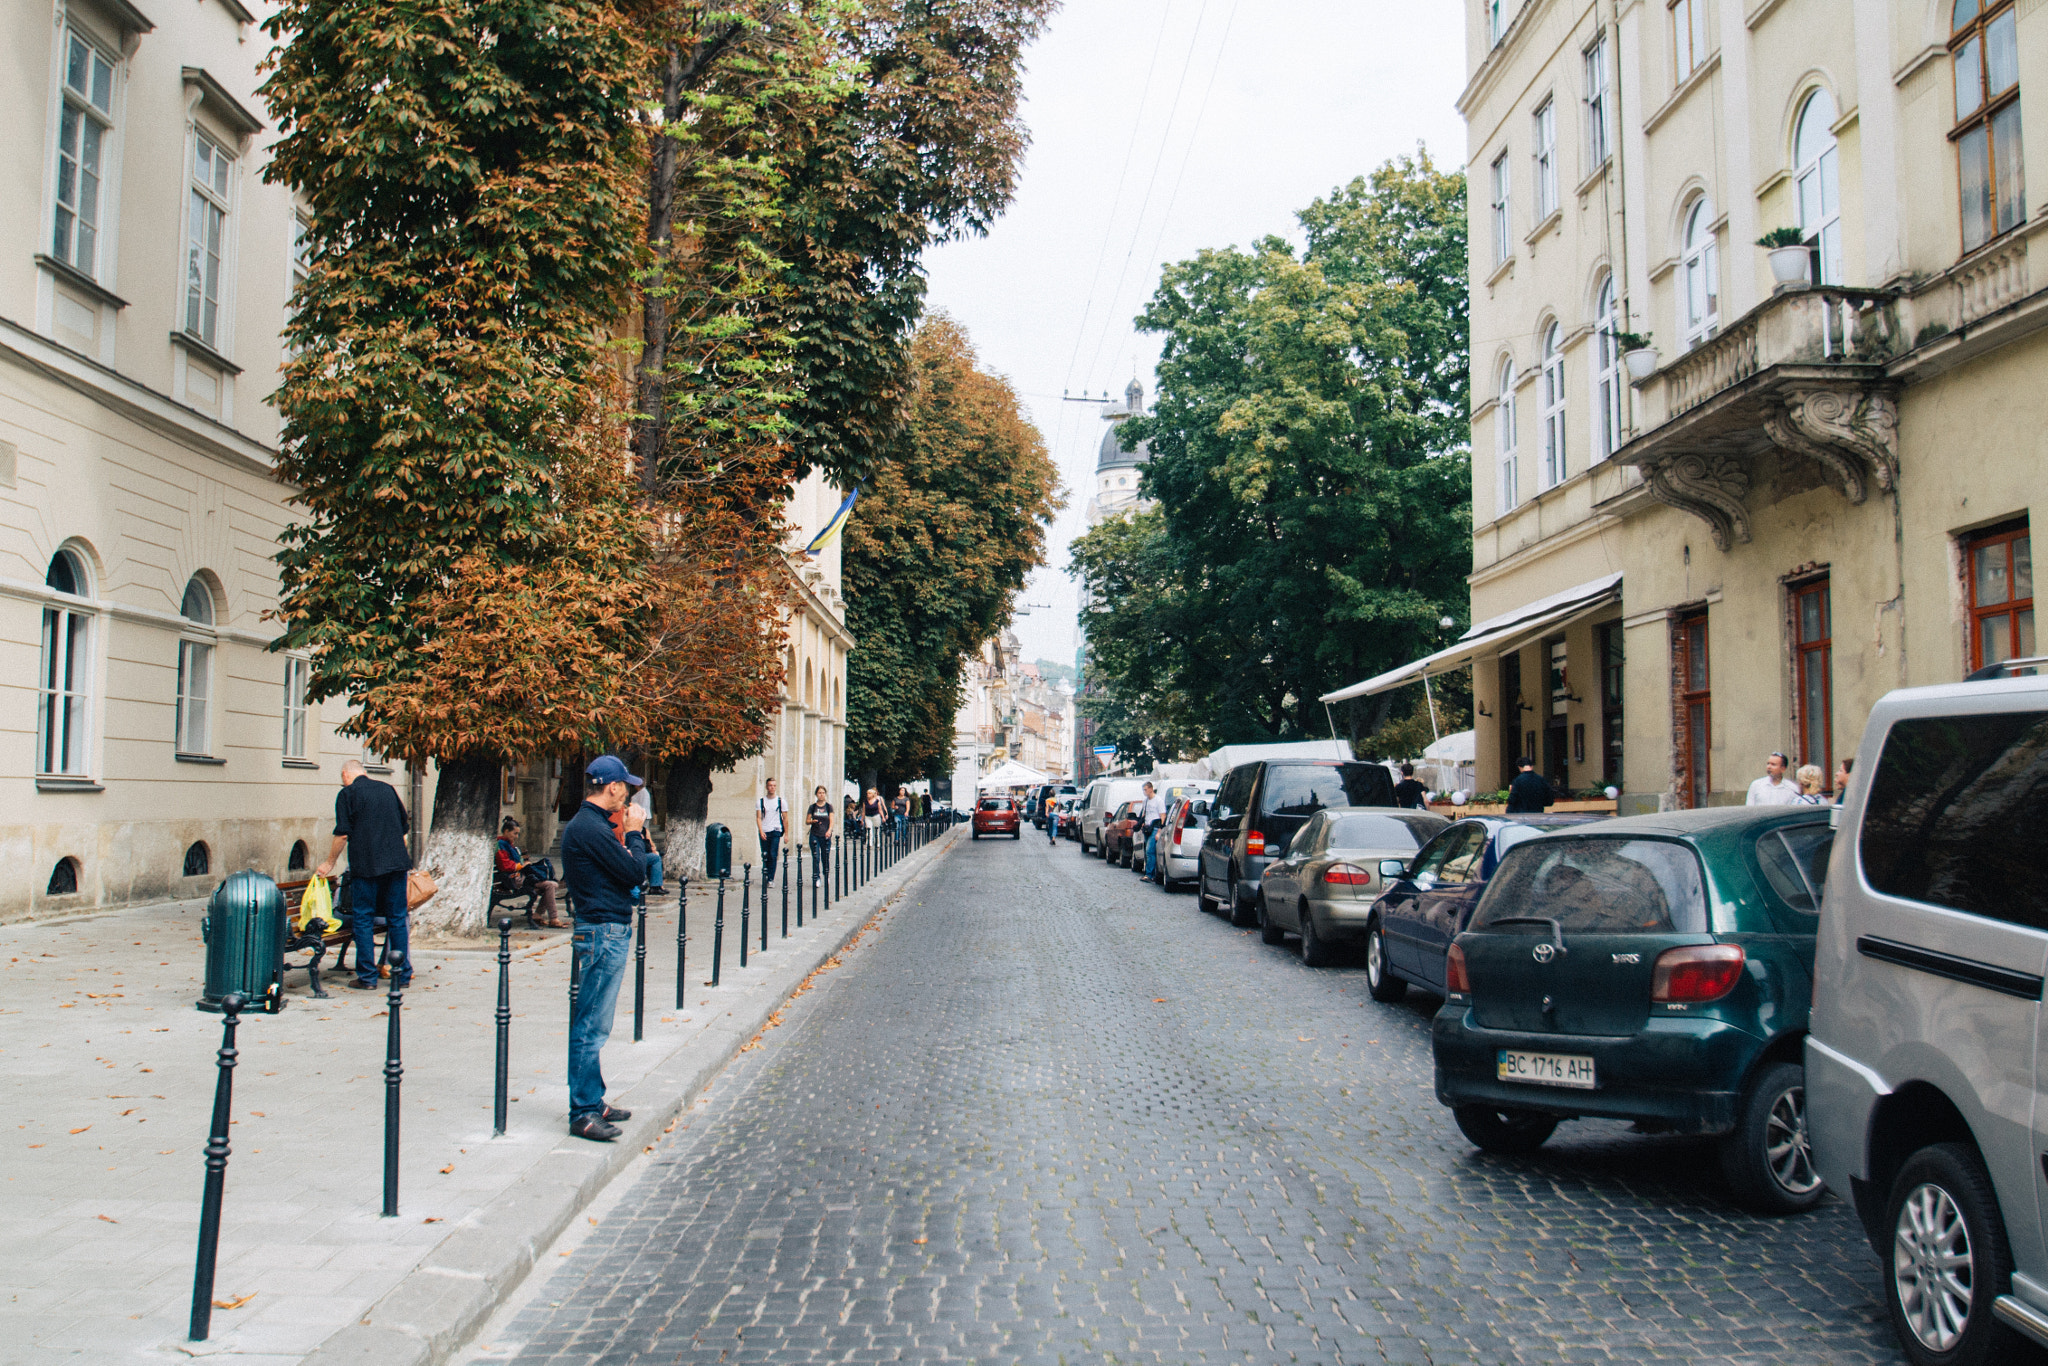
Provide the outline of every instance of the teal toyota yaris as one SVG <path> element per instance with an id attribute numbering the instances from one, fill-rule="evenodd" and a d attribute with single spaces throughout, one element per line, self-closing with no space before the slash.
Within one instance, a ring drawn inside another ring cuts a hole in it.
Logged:
<path id="1" fill-rule="evenodd" d="M 1720 1136 L 1722 1171 L 1739 1200 L 1762 1211 L 1784 1213 L 1810 1208 L 1823 1194 L 1807 1140 L 1802 1045 L 1808 1027 L 1819 900 L 1832 835 L 1827 807 L 1719 808 L 1622 819 L 1530 839 L 1509 851 L 1447 955 L 1447 999 L 1433 1022 L 1436 1091 L 1470 1141 L 1490 1152 L 1528 1152 L 1541 1145 L 1561 1120 L 1591 1116 L 1631 1120 L 1647 1131 Z"/>

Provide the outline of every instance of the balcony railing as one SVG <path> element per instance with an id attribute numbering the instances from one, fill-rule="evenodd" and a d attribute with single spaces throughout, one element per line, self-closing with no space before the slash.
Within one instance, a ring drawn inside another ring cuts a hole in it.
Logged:
<path id="1" fill-rule="evenodd" d="M 1892 291 L 1823 287 L 1779 292 L 1716 335 L 1661 369 L 1651 383 L 1660 387 L 1664 420 L 1669 422 L 1764 371 L 1779 366 L 1881 365 L 1904 349 L 1896 301 Z"/>

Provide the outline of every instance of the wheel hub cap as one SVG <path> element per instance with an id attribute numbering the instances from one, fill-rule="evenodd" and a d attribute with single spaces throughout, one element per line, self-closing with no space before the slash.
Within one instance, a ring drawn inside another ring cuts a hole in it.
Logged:
<path id="1" fill-rule="evenodd" d="M 1903 1318 L 1921 1344 L 1934 1352 L 1947 1352 L 1958 1342 L 1968 1322 L 1973 1300 L 1973 1271 L 1968 1230 L 1961 1211 L 1947 1191 L 1933 1184 L 1922 1184 L 1909 1193 L 1899 1213 L 1894 1242 L 1894 1279 Z"/>

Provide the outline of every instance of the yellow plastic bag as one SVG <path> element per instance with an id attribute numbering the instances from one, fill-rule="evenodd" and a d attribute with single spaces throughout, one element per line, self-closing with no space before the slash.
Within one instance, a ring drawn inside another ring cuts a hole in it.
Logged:
<path id="1" fill-rule="evenodd" d="M 304 932 L 314 918 L 322 919 L 329 930 L 337 928 L 340 923 L 332 908 L 332 896 L 327 880 L 316 875 L 310 879 L 302 895 L 296 927 L 299 931 Z"/>

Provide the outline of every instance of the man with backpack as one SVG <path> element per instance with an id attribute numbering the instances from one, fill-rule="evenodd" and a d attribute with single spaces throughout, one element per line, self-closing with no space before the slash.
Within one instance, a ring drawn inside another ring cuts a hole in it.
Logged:
<path id="1" fill-rule="evenodd" d="M 774 881 L 780 844 L 786 835 L 789 821 L 789 809 L 785 800 L 779 795 L 777 779 L 770 777 L 765 781 L 765 795 L 757 799 L 756 823 L 762 856 L 762 882 L 764 887 Z"/>

